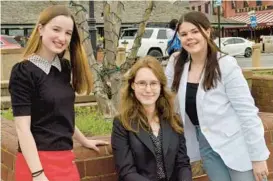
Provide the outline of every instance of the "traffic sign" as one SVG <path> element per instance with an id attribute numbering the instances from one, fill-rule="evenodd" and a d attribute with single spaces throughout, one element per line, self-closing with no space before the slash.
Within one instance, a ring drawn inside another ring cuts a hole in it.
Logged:
<path id="1" fill-rule="evenodd" d="M 254 28 L 257 26 L 257 19 L 255 14 L 253 15 L 251 15 L 250 18 L 251 27 Z"/>
<path id="2" fill-rule="evenodd" d="M 222 6 L 221 5 L 221 1 L 223 0 L 214 0 L 214 7 Z"/>

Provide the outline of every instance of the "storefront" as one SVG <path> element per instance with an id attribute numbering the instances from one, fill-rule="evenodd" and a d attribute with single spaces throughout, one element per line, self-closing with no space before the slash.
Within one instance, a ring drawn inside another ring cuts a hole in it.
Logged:
<path id="1" fill-rule="evenodd" d="M 257 41 L 255 42 L 260 42 L 261 40 L 261 36 L 266 35 L 273 35 L 273 12 L 265 12 L 261 13 L 257 13 L 256 15 L 257 21 L 257 26 L 254 28 L 251 27 L 250 22 L 250 18 L 248 14 L 240 15 L 228 18 L 230 19 L 238 21 L 244 22 L 248 25 L 239 28 L 237 27 L 231 27 L 226 29 L 226 30 L 228 33 L 228 34 L 246 38 L 249 39 Z"/>

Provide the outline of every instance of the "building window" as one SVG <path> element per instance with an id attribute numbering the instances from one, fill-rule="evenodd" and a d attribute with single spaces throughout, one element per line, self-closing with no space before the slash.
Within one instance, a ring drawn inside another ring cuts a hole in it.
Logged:
<path id="1" fill-rule="evenodd" d="M 256 6 L 262 6 L 262 1 L 260 0 L 256 0 Z"/>
<path id="2" fill-rule="evenodd" d="M 249 3 L 248 0 L 244 0 L 244 8 L 249 7 Z"/>
<path id="3" fill-rule="evenodd" d="M 236 9 L 236 2 L 237 1 L 233 0 L 231 1 L 231 5 L 232 9 Z"/>
<path id="4" fill-rule="evenodd" d="M 195 10 L 195 6 L 192 6 L 192 10 L 194 11 Z"/>
<path id="5" fill-rule="evenodd" d="M 209 4 L 206 3 L 205 6 L 205 13 L 209 13 Z"/>
<path id="6" fill-rule="evenodd" d="M 269 6 L 265 6 L 265 10 L 268 10 L 273 9 L 273 5 L 267 5 Z"/>
<path id="7" fill-rule="evenodd" d="M 198 6 L 198 11 L 202 12 L 201 11 L 201 6 L 202 5 Z"/>
<path id="8" fill-rule="evenodd" d="M 4 35 L 6 34 L 6 30 L 5 29 L 1 29 L 1 34 Z"/>
<path id="9" fill-rule="evenodd" d="M 30 37 L 31 33 L 32 33 L 33 29 L 27 29 L 27 37 Z"/>
<path id="10" fill-rule="evenodd" d="M 24 30 L 22 29 L 9 29 L 9 35 L 12 36 L 24 36 Z"/>

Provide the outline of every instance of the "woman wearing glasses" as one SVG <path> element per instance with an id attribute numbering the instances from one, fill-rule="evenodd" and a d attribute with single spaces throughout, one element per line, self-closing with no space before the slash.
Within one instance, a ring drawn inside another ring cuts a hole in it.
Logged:
<path id="1" fill-rule="evenodd" d="M 173 96 L 166 86 L 167 81 L 160 63 L 153 57 L 147 56 L 137 61 L 137 62 L 132 68 L 129 74 L 126 78 L 121 94 L 120 115 L 114 119 L 112 135 L 112 145 L 116 168 L 120 181 L 177 181 L 192 181 L 192 176 L 191 169 L 186 151 L 185 141 L 182 128 L 181 128 L 178 117 L 174 113 Z"/>

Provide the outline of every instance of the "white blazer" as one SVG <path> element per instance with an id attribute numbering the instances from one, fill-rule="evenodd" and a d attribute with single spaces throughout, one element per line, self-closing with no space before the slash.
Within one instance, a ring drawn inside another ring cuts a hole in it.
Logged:
<path id="1" fill-rule="evenodd" d="M 219 62 L 222 78 L 218 83 L 216 88 L 205 92 L 202 85 L 203 79 L 203 75 L 201 76 L 201 80 L 198 89 L 196 99 L 197 114 L 202 132 L 208 141 L 213 150 L 219 154 L 228 167 L 238 171 L 245 171 L 253 169 L 251 161 L 260 161 L 268 159 L 270 153 L 266 145 L 264 137 L 264 130 L 262 122 L 258 115 L 258 110 L 251 95 L 248 84 L 243 75 L 241 68 L 239 67 L 235 58 L 227 55 L 220 58 L 219 55 Z M 178 113 L 180 113 L 183 122 L 188 154 L 192 162 L 200 159 L 199 145 L 196 136 L 196 131 L 194 126 L 185 112 L 185 103 L 186 87 L 188 78 L 189 62 L 186 62 L 183 73 L 181 77 L 180 84 L 176 99 L 179 105 L 176 105 Z M 165 70 L 169 88 L 172 84 L 174 75 L 175 56 L 174 53 L 170 58 L 167 66 Z"/>

